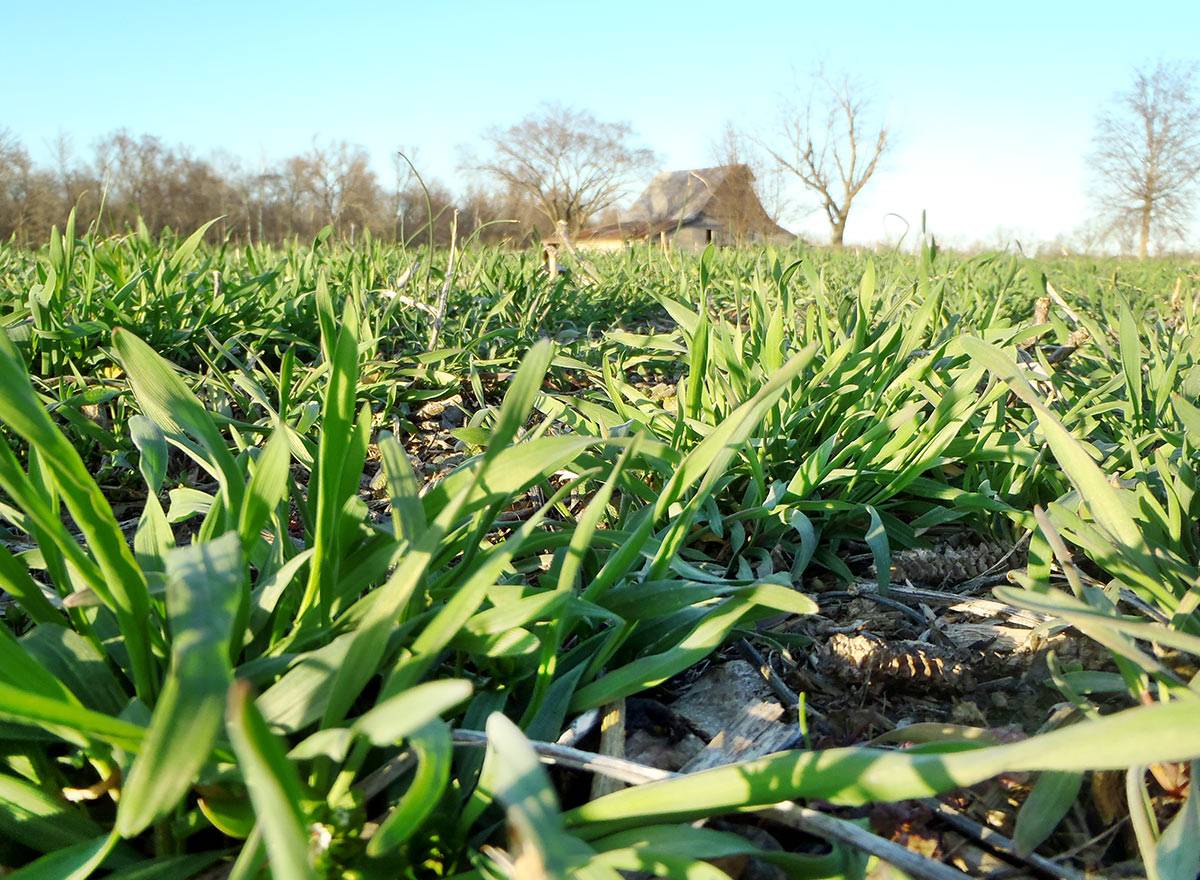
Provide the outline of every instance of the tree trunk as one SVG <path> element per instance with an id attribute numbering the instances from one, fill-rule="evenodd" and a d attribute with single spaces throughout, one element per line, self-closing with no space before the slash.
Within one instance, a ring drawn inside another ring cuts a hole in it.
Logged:
<path id="1" fill-rule="evenodd" d="M 1140 221 L 1139 250 L 1139 258 L 1144 259 L 1148 256 L 1152 207 L 1151 203 L 1148 199 L 1143 202 L 1141 210 Z"/>
<path id="2" fill-rule="evenodd" d="M 844 233 L 847 218 L 843 215 L 831 223 L 831 246 L 838 248 L 843 246 Z"/>

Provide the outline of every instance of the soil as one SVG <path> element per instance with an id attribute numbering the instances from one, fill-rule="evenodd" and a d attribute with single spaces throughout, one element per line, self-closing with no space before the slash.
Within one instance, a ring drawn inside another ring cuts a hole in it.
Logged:
<path id="1" fill-rule="evenodd" d="M 900 576 L 886 596 L 880 596 L 877 583 L 865 576 L 849 587 L 813 579 L 803 587 L 821 606 L 817 615 L 785 620 L 747 634 L 746 645 L 731 647 L 675 680 L 628 703 L 626 758 L 666 769 L 686 771 L 725 761 L 710 759 L 723 746 L 722 731 L 742 740 L 740 753 L 717 756 L 736 761 L 788 747 L 824 749 L 856 745 L 902 746 L 936 729 L 998 742 L 1013 741 L 1073 720 L 1075 711 L 1054 686 L 1046 659 L 1052 653 L 1062 667 L 1114 672 L 1109 653 L 1081 636 L 991 598 L 989 585 L 1005 580 L 1006 571 L 1025 565 L 1020 549 L 974 546 L 964 539 L 942 545 L 940 561 L 925 550 L 926 567 L 956 573 L 931 586 L 912 583 L 912 560 L 901 561 L 892 571 Z M 810 803 L 844 818 L 867 820 L 873 832 L 976 877 L 1000 878 L 1097 876 L 1120 877 L 1141 869 L 1124 802 L 1124 774 L 1089 774 L 1077 803 L 1038 852 L 1061 866 L 1057 875 L 980 842 L 979 827 L 1012 837 L 1018 812 L 1035 780 L 1027 774 L 1011 774 L 933 801 L 886 804 L 858 811 Z M 819 851 L 820 842 L 771 822 L 750 817 L 729 822 L 733 829 L 793 851 Z M 753 880 L 782 875 L 752 859 L 721 866 L 735 877 Z M 797 730 L 797 697 L 803 698 L 808 736 L 782 747 L 779 729 Z M 1168 816 L 1179 802 L 1161 783 L 1151 781 L 1161 811 Z M 967 556 L 991 557 L 987 566 L 963 566 Z M 881 863 L 872 877 L 901 876 Z"/>

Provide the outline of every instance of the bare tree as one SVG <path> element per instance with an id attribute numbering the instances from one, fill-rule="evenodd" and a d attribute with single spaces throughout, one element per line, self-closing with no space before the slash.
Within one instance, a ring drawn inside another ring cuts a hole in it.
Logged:
<path id="1" fill-rule="evenodd" d="M 156 137 L 117 130 L 95 142 L 87 159 L 77 159 L 69 139 L 63 134 L 48 144 L 49 162 L 37 165 L 18 138 L 0 127 L 0 240 L 12 239 L 23 244 L 40 242 L 55 223 L 61 227 L 70 211 L 75 208 L 80 229 L 99 220 L 103 231 L 119 231 L 143 226 L 154 235 L 169 227 L 177 232 L 189 231 L 214 218 L 223 218 L 209 232 L 212 239 L 281 241 L 293 236 L 310 237 L 331 222 L 340 235 L 352 240 L 369 230 L 372 236 L 393 237 L 396 201 L 381 187 L 364 148 L 343 142 L 315 143 L 310 151 L 273 162 L 263 159 L 255 170 L 246 169 L 233 155 L 219 152 L 200 158 L 185 146 L 168 144 Z M 450 195 L 443 187 L 438 194 L 439 212 L 451 216 Z M 102 195 L 105 210 L 99 215 Z"/>
<path id="2" fill-rule="evenodd" d="M 315 140 L 311 150 L 296 159 L 297 165 L 293 172 L 301 178 L 308 197 L 314 201 L 316 210 L 325 222 L 339 228 L 347 225 L 351 232 L 369 223 L 371 214 L 379 201 L 380 193 L 376 176 L 370 167 L 368 155 L 363 147 L 340 141 L 323 146 Z"/>
<path id="3" fill-rule="evenodd" d="M 655 160 L 653 151 L 632 145 L 632 130 L 628 124 L 601 122 L 588 112 L 551 104 L 508 128 L 491 128 L 483 136 L 491 154 L 481 162 L 468 156 L 465 163 L 484 173 L 505 187 L 528 194 L 551 225 L 563 220 L 575 232 L 592 217 L 616 203 L 623 195 L 631 177 L 650 168 Z"/>
<path id="4" fill-rule="evenodd" d="M 82 194 L 78 183 L 79 171 L 74 159 L 74 152 L 71 138 L 64 132 L 60 131 L 51 141 L 49 145 L 54 178 L 60 192 L 60 196 L 64 204 L 74 204 Z"/>
<path id="5" fill-rule="evenodd" d="M 804 107 L 783 110 L 781 127 L 781 144 L 777 147 L 767 146 L 769 153 L 781 167 L 795 175 L 805 187 L 816 194 L 831 228 L 831 241 L 834 246 L 842 246 L 847 220 L 854 200 L 872 177 L 889 146 L 889 129 L 884 122 L 876 126 L 868 121 L 872 104 L 860 85 L 847 76 L 833 79 L 820 72 L 814 76 L 814 87 Z"/>
<path id="6" fill-rule="evenodd" d="M 18 138 L 6 129 L 0 128 L 0 239 L 15 237 L 21 240 L 27 233 L 27 226 L 29 222 L 31 186 L 33 167 L 28 153 Z"/>
<path id="7" fill-rule="evenodd" d="M 752 190 L 758 199 L 758 204 L 735 205 L 729 220 L 731 227 L 730 232 L 736 240 L 741 240 L 757 219 L 762 209 L 772 223 L 779 224 L 788 206 L 783 167 L 767 155 L 761 147 L 730 121 L 726 121 L 719 134 L 710 144 L 710 156 L 714 164 L 721 166 L 744 165 L 750 172 Z"/>
<path id="8" fill-rule="evenodd" d="M 1118 95 L 1098 120 L 1091 162 L 1097 179 L 1095 193 L 1110 235 L 1136 237 L 1139 257 L 1147 257 L 1152 240 L 1184 236 L 1200 176 L 1200 99 L 1196 87 L 1196 66 L 1160 62 L 1151 68 L 1136 69 L 1131 89 Z"/>

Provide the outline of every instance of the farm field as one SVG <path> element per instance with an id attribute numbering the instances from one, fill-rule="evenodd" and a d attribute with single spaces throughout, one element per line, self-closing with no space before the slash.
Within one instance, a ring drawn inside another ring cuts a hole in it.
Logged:
<path id="1" fill-rule="evenodd" d="M 213 245 L 196 234 L 99 238 L 68 226 L 39 251 L 0 247 L 0 875 L 16 878 L 526 878 L 652 876 L 699 878 L 1197 876 L 1200 800 L 1188 793 L 1200 751 L 1200 263 L 947 254 L 927 240 L 916 254 L 804 248 L 590 254 L 551 279 L 535 253 L 476 248 L 454 253 L 321 237 L 288 247 Z"/>

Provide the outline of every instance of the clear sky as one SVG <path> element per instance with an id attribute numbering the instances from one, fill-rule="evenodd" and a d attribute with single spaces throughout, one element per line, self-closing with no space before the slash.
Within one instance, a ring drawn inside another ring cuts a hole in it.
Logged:
<path id="1" fill-rule="evenodd" d="M 56 133 L 67 132 L 81 149 L 118 126 L 190 145 L 203 154 L 222 147 L 252 163 L 304 150 L 317 135 L 367 146 L 381 175 L 390 180 L 392 151 L 398 144 L 415 149 L 421 171 L 456 186 L 460 145 L 471 145 L 488 125 L 512 123 L 548 99 L 588 109 L 604 120 L 626 120 L 671 170 L 709 164 L 713 140 L 726 120 L 767 136 L 776 122 L 776 106 L 817 63 L 871 82 L 896 136 L 895 149 L 851 216 L 847 241 L 886 240 L 902 227 L 894 212 L 916 225 L 924 208 L 932 230 L 952 242 L 995 241 L 998 232 L 1027 241 L 1069 232 L 1088 218 L 1086 158 L 1096 112 L 1145 60 L 1200 57 L 1200 1 L 1186 2 L 858 2 L 624 2 L 481 2 L 224 2 L 30 2 L 0 0 L 0 121 L 42 158 Z M 821 231 L 821 218 L 815 214 L 791 222 L 793 228 Z"/>

